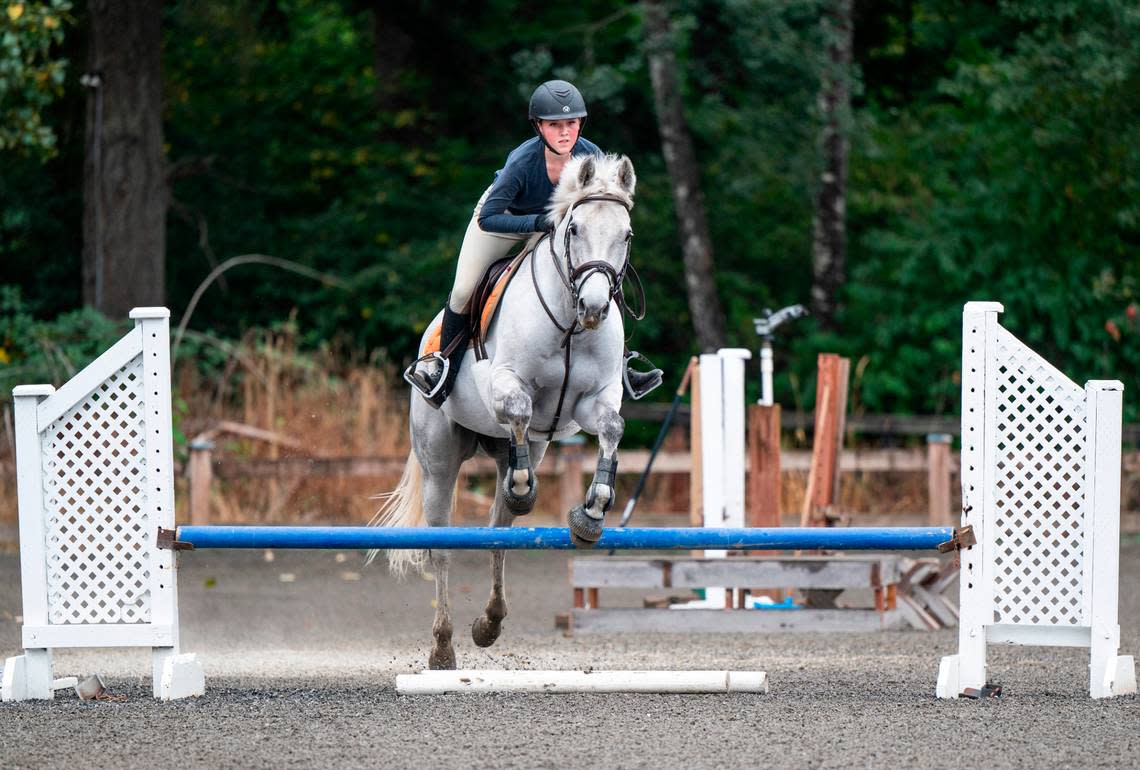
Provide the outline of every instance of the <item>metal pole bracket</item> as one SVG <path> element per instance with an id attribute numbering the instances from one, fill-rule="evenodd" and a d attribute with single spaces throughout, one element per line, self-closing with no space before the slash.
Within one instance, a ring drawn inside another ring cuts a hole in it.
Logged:
<path id="1" fill-rule="evenodd" d="M 958 552 L 964 548 L 968 548 L 976 544 L 977 542 L 972 525 L 967 525 L 962 527 L 954 529 L 952 538 L 948 541 L 939 544 L 938 549 L 940 553 Z"/>
<path id="2" fill-rule="evenodd" d="M 176 540 L 177 529 L 167 529 L 160 527 L 157 534 L 156 546 L 158 549 L 178 551 L 193 550 L 195 549 L 192 543 Z"/>

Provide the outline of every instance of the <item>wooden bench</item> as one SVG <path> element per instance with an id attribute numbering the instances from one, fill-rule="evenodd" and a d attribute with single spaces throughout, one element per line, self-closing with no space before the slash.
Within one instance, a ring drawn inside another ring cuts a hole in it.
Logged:
<path id="1" fill-rule="evenodd" d="M 927 630 L 957 625 L 957 608 L 942 595 L 958 574 L 953 561 L 934 558 L 915 559 L 897 554 L 848 554 L 815 556 L 744 556 L 724 558 L 580 557 L 570 561 L 570 581 L 574 605 L 556 621 L 570 633 L 666 632 L 691 633 L 746 632 L 797 632 L 820 631 L 861 632 L 908 628 Z M 678 589 L 678 595 L 646 597 L 642 607 L 601 607 L 600 589 L 637 588 L 660 591 Z M 794 608 L 746 609 L 750 593 L 795 589 L 803 600 Z M 693 590 L 711 586 L 724 587 L 727 609 L 668 607 L 694 598 Z M 837 597 L 846 589 L 870 589 L 874 606 L 848 607 L 837 604 Z"/>

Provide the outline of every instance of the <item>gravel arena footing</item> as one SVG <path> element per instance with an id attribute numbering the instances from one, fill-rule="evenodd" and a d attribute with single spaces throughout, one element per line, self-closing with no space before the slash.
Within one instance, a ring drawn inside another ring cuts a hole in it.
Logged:
<path id="1" fill-rule="evenodd" d="M 1087 698 L 1087 650 L 1056 648 L 990 648 L 990 675 L 1006 689 L 1000 701 L 938 701 L 933 694 L 940 657 L 956 650 L 956 631 L 865 634 L 565 636 L 553 627 L 554 614 L 568 609 L 567 553 L 512 552 L 507 558 L 509 615 L 501 639 L 487 651 L 474 647 L 468 629 L 489 595 L 488 555 L 457 551 L 450 579 L 458 665 L 465 668 L 762 669 L 771 675 L 768 695 L 498 695 L 397 696 L 393 679 L 427 664 L 434 591 L 430 580 L 415 576 L 398 582 L 378 563 L 366 568 L 357 552 L 231 552 L 216 551 L 182 555 L 180 585 L 183 650 L 198 653 L 207 673 L 207 694 L 198 699 L 159 704 L 150 698 L 148 650 L 62 650 L 55 655 L 56 676 L 99 673 L 121 702 L 82 702 L 69 690 L 50 702 L 0 703 L 0 768 L 541 768 L 910 767 L 1048 768 L 1135 767 L 1140 765 L 1140 703 L 1134 695 L 1100 702 Z M 1122 654 L 1140 655 L 1140 544 L 1133 536 L 1121 550 Z M 18 653 L 20 600 L 18 556 L 0 553 L 0 658 Z M 603 603 L 638 605 L 641 594 L 603 591 Z"/>

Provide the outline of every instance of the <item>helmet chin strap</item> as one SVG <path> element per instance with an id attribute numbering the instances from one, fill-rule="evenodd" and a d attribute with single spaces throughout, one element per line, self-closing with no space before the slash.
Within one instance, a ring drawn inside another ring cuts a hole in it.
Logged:
<path id="1" fill-rule="evenodd" d="M 570 150 L 565 153 L 558 152 L 545 138 L 540 128 L 538 119 L 532 120 L 532 125 L 544 146 L 557 156 L 568 155 L 572 153 L 574 147 L 581 136 L 581 132 L 585 122 L 585 118 L 579 118 L 579 124 L 578 133 L 575 139 L 575 143 L 571 146 Z"/>

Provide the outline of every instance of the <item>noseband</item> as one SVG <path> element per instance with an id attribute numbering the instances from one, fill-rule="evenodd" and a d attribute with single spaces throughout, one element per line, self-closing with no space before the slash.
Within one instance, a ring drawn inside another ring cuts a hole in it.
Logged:
<path id="1" fill-rule="evenodd" d="M 597 273 L 603 273 L 609 285 L 608 302 L 616 299 L 621 312 L 628 312 L 634 320 L 641 320 L 645 314 L 644 291 L 638 275 L 630 260 L 632 241 L 632 234 L 627 241 L 626 252 L 619 271 L 605 260 L 590 260 L 574 267 L 571 260 L 571 240 L 574 235 L 573 213 L 578 206 L 591 202 L 608 202 L 620 204 L 629 212 L 633 208 L 626 200 L 618 196 L 601 194 L 582 198 L 572 205 L 567 215 L 568 222 L 564 231 L 564 267 L 555 251 L 553 234 L 545 236 L 549 239 L 549 252 L 557 274 L 570 295 L 572 305 L 577 308 L 581 288 L 589 277 Z M 576 329 L 577 321 L 573 320 L 568 328 L 563 326 L 546 303 L 537 282 L 534 266 L 537 257 L 536 253 L 532 256 L 531 273 L 537 294 L 548 316 L 558 330 L 566 334 L 575 334 L 584 330 Z M 622 286 L 629 273 L 639 300 L 637 312 L 630 310 Z"/>

